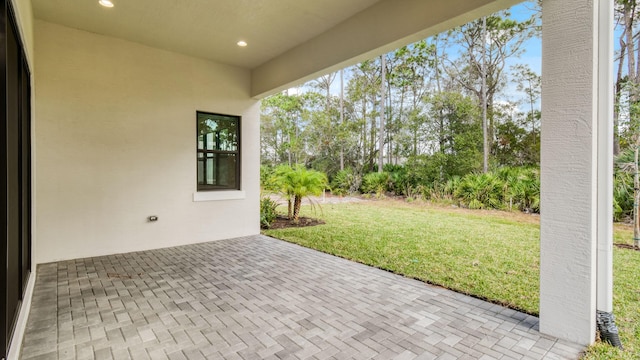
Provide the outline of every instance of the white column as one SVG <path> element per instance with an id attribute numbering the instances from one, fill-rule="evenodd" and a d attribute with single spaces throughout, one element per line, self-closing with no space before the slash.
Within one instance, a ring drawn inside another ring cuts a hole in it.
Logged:
<path id="1" fill-rule="evenodd" d="M 541 177 L 541 250 L 540 301 L 540 330 L 544 333 L 583 344 L 591 344 L 595 338 L 595 323 L 598 271 L 598 249 L 605 255 L 611 245 L 611 185 L 612 169 L 609 134 L 611 91 L 610 73 L 612 57 L 605 57 L 612 41 L 601 43 L 600 30 L 612 26 L 609 10 L 613 0 L 543 0 L 542 110 Z M 603 301 L 610 296 L 610 275 L 604 275 L 600 287 Z M 609 267 L 605 257 L 601 268 Z"/>
<path id="2" fill-rule="evenodd" d="M 613 312 L 613 177 L 613 113 L 614 99 L 613 88 L 614 84 L 613 77 L 613 37 L 614 17 L 613 0 L 599 0 L 598 35 L 599 52 L 598 61 L 598 150 L 598 222 L 597 287 L 597 310 L 608 312 Z"/>

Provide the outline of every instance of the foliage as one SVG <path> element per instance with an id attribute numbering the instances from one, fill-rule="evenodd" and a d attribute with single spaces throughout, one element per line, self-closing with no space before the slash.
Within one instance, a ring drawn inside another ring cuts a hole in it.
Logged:
<path id="1" fill-rule="evenodd" d="M 408 175 L 408 171 L 407 167 L 399 165 L 385 164 L 384 167 L 384 172 L 389 174 L 389 177 L 387 186 L 387 190 L 398 196 L 408 195 L 411 189 L 415 187 L 416 183 L 411 180 Z"/>
<path id="2" fill-rule="evenodd" d="M 482 131 L 477 104 L 469 97 L 453 92 L 443 92 L 424 98 L 429 107 L 429 117 L 432 119 L 430 125 L 431 140 L 436 144 L 433 154 L 418 156 L 416 160 L 428 168 L 428 180 L 437 180 L 441 181 L 455 175 L 461 176 L 473 171 L 481 170 L 482 166 Z"/>
<path id="3" fill-rule="evenodd" d="M 613 212 L 615 221 L 622 221 L 632 217 L 633 213 L 634 192 L 633 185 L 633 177 L 631 173 L 620 171 L 616 171 L 614 177 L 614 208 Z"/>
<path id="4" fill-rule="evenodd" d="M 527 122 L 532 121 L 537 124 L 541 116 L 540 111 L 536 110 L 531 113 L 526 114 L 526 117 L 514 120 L 506 118 L 501 122 L 496 125 L 495 132 L 496 139 L 493 148 L 495 161 L 502 166 L 535 166 L 539 164 L 540 160 L 540 136 L 538 128 L 528 129 Z M 531 119 L 532 115 L 534 119 Z"/>
<path id="5" fill-rule="evenodd" d="M 292 91 L 286 91 L 263 100 L 261 116 L 261 147 L 262 163 L 276 166 L 282 164 L 292 166 L 297 163 L 325 173 L 332 179 L 343 169 L 352 169 L 355 180 L 374 169 L 379 155 L 383 155 L 385 164 L 418 164 L 418 168 L 408 167 L 401 172 L 388 171 L 391 178 L 388 191 L 398 194 L 415 194 L 418 186 L 424 187 L 434 181 L 443 182 L 453 176 L 463 176 L 483 169 L 483 131 L 481 113 L 479 59 L 483 48 L 488 60 L 487 76 L 492 166 L 538 165 L 539 155 L 539 89 L 540 77 L 524 65 L 517 64 L 517 57 L 523 52 L 523 41 L 537 34 L 532 30 L 538 22 L 535 9 L 526 16 L 513 16 L 506 10 L 487 17 L 487 36 L 483 37 L 480 21 L 474 21 L 441 35 L 418 41 L 384 55 L 385 68 L 380 58 L 364 61 L 340 72 L 327 74 Z M 521 101 L 513 100 L 500 91 L 507 88 L 508 74 L 505 63 L 516 63 L 511 69 Z M 498 105 L 506 101 L 512 111 L 504 114 Z M 385 115 L 384 130 L 380 126 L 381 108 Z M 346 188 L 334 185 L 334 191 L 347 192 Z M 383 143 L 379 143 L 379 133 L 384 133 Z M 504 124 L 510 116 L 514 121 Z M 381 84 L 384 73 L 386 84 Z M 381 88 L 387 89 L 382 97 Z"/>
<path id="6" fill-rule="evenodd" d="M 337 172 L 333 178 L 331 184 L 331 190 L 333 194 L 338 195 L 346 195 L 351 194 L 357 191 L 360 186 L 361 181 L 357 175 L 350 169 L 346 169 Z"/>
<path id="7" fill-rule="evenodd" d="M 278 205 L 276 201 L 271 199 L 270 197 L 265 196 L 261 198 L 260 207 L 260 222 L 261 228 L 266 229 L 270 228 L 277 216 L 277 212 L 276 209 Z"/>
<path id="8" fill-rule="evenodd" d="M 633 176 L 634 170 L 633 166 L 634 158 L 634 152 L 632 148 L 630 148 L 618 155 L 615 159 L 616 168 L 614 174 L 614 220 L 621 221 L 631 218 L 633 214 L 634 195 L 633 182 Z"/>
<path id="9" fill-rule="evenodd" d="M 275 168 L 271 166 L 267 165 L 260 165 L 260 185 L 262 190 L 269 192 L 278 192 L 278 185 L 276 182 L 276 177 L 274 176 Z"/>
<path id="10" fill-rule="evenodd" d="M 314 170 L 310 170 L 301 165 L 296 165 L 294 168 L 287 165 L 283 165 L 276 168 L 274 174 L 275 178 L 274 182 L 282 195 L 284 195 L 288 203 L 288 219 L 298 222 L 302 199 L 311 195 L 320 195 L 328 184 L 327 178 L 325 174 Z"/>
<path id="11" fill-rule="evenodd" d="M 458 204 L 473 209 L 496 209 L 517 210 L 530 213 L 540 213 L 540 177 L 539 170 L 534 167 L 503 167 L 488 173 L 470 173 L 463 176 L 454 175 L 443 181 L 433 180 L 435 173 L 424 175 L 427 171 L 436 169 L 422 167 L 415 162 L 406 166 L 392 165 L 386 165 L 383 173 L 370 173 L 365 175 L 361 189 L 364 194 L 375 194 L 379 197 L 383 195 L 386 190 L 398 195 L 402 195 L 413 200 L 418 197 L 432 201 L 439 201 Z"/>
<path id="12" fill-rule="evenodd" d="M 365 175 L 362 182 L 361 191 L 366 194 L 376 194 L 377 197 L 383 197 L 388 188 L 390 181 L 390 177 L 389 173 L 385 172 L 380 173 L 376 172 L 372 172 Z"/>
<path id="13" fill-rule="evenodd" d="M 497 175 L 503 182 L 503 187 L 504 193 L 503 197 L 505 204 L 510 209 L 517 209 L 524 212 L 540 213 L 540 176 L 538 168 L 520 167 L 504 167 L 496 171 Z"/>
<path id="14" fill-rule="evenodd" d="M 493 173 L 475 173 L 465 176 L 455 190 L 454 195 L 460 202 L 463 205 L 471 209 L 504 209 L 503 196 L 503 192 L 504 182 Z"/>

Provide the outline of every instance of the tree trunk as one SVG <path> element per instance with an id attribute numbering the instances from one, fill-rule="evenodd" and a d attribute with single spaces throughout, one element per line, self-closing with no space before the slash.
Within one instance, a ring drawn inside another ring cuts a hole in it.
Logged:
<path id="1" fill-rule="evenodd" d="M 483 41 L 482 46 L 482 69 L 481 73 L 482 79 L 482 90 L 481 88 L 482 96 L 482 117 L 483 139 L 483 172 L 486 173 L 488 172 L 489 155 L 489 132 L 487 120 L 487 85 L 486 52 L 486 41 Z M 482 17 L 482 39 L 486 39 L 486 17 Z"/>
<path id="2" fill-rule="evenodd" d="M 620 47 L 620 56 L 618 60 L 618 65 L 617 70 L 616 81 L 614 91 L 614 103 L 613 126 L 614 135 L 613 144 L 613 152 L 614 156 L 618 155 L 620 152 L 619 125 L 620 103 L 620 97 L 622 89 L 622 76 L 624 60 L 626 56 L 626 45 L 624 39 L 625 34 L 623 32 L 618 40 Z"/>
<path id="3" fill-rule="evenodd" d="M 637 142 L 634 154 L 634 171 L 635 169 L 634 178 L 634 246 L 640 248 L 640 213 L 639 209 L 640 203 L 640 184 L 638 164 L 638 154 L 640 147 L 640 143 Z"/>
<path id="4" fill-rule="evenodd" d="M 288 216 L 287 216 L 289 220 L 292 220 L 293 218 L 293 208 L 292 199 L 289 197 L 287 201 L 288 203 Z"/>
<path id="5" fill-rule="evenodd" d="M 362 111 L 363 121 L 362 132 L 363 130 L 362 136 L 362 163 L 361 165 L 364 170 L 367 159 L 366 161 L 367 146 L 368 148 L 367 137 L 367 128 L 366 107 L 366 98 L 367 97 L 363 96 L 362 103 Z"/>
<path id="6" fill-rule="evenodd" d="M 623 17 L 624 15 L 625 30 L 627 51 L 628 73 L 629 79 L 635 82 L 636 78 L 635 42 L 633 38 L 634 14 L 635 5 L 635 1 L 630 1 L 625 5 Z"/>
<path id="7" fill-rule="evenodd" d="M 294 198 L 293 220 L 293 221 L 297 223 L 299 220 L 300 210 L 301 206 L 301 202 L 302 198 L 300 196 L 296 195 Z"/>
<path id="8" fill-rule="evenodd" d="M 379 143 L 378 150 L 379 148 L 378 161 L 378 173 L 383 173 L 384 155 L 384 147 L 385 125 L 385 109 L 386 105 L 385 101 L 386 89 L 386 56 L 383 54 L 381 57 L 381 87 L 380 92 L 381 96 L 380 105 L 380 122 L 379 139 Z"/>
<path id="9" fill-rule="evenodd" d="M 341 137 L 344 130 L 344 81 L 343 68 L 340 71 L 340 126 L 339 128 L 340 132 Z M 343 141 L 340 141 L 340 170 L 343 171 L 344 169 L 344 148 Z"/>

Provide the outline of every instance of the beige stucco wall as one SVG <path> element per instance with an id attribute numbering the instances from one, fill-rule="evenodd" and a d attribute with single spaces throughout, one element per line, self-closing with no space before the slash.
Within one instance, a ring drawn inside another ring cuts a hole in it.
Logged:
<path id="1" fill-rule="evenodd" d="M 34 210 L 37 218 L 35 256 L 38 263 L 74 258 L 173 246 L 259 233 L 259 102 L 249 97 L 250 77 L 249 71 L 36 20 L 35 25 L 35 45 L 36 179 L 35 190 L 37 201 Z M 242 116 L 242 189 L 246 195 L 246 199 L 193 202 L 193 194 L 196 190 L 195 136 L 196 110 L 238 115 Z M 158 215 L 158 222 L 146 222 L 149 215 Z"/>

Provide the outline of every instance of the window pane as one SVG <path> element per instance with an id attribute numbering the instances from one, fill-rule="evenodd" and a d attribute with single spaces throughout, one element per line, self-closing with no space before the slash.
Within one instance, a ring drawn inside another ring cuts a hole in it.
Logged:
<path id="1" fill-rule="evenodd" d="M 198 137 L 198 149 L 200 150 L 204 149 L 204 136 L 201 134 L 199 134 Z"/>
<path id="2" fill-rule="evenodd" d="M 205 113 L 197 112 L 197 173 L 198 190 L 240 189 L 239 165 L 240 153 L 239 145 L 240 141 L 240 117 Z"/>
<path id="3" fill-rule="evenodd" d="M 198 165 L 197 175 L 198 177 L 198 184 L 203 185 L 204 183 L 204 161 L 201 159 L 199 159 L 197 163 Z M 203 155 L 201 154 L 200 154 L 198 155 Z"/>
<path id="4" fill-rule="evenodd" d="M 209 185 L 217 185 L 215 181 L 215 162 L 213 158 L 209 157 L 207 157 L 206 162 L 206 184 Z"/>
<path id="5" fill-rule="evenodd" d="M 201 148 L 200 142 L 203 136 L 206 143 L 202 145 L 208 150 L 231 151 L 238 151 L 238 117 L 203 113 L 198 113 L 198 134 L 199 148 Z"/>
<path id="6" fill-rule="evenodd" d="M 235 170 L 236 166 L 235 155 L 227 154 L 220 154 L 218 158 L 218 181 L 219 181 L 218 185 L 227 186 L 233 186 L 236 180 L 235 177 Z"/>

